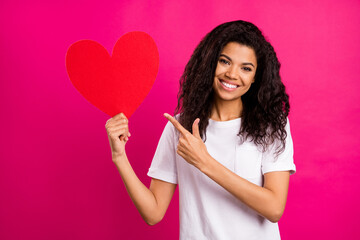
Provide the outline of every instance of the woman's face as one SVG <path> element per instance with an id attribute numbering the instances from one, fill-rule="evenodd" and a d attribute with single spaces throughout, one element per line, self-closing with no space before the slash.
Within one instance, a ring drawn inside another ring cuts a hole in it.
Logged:
<path id="1" fill-rule="evenodd" d="M 229 42 L 223 49 L 218 60 L 217 66 L 215 71 L 215 75 L 213 85 L 214 93 L 215 91 L 216 101 L 241 101 L 241 96 L 245 94 L 249 89 L 251 85 L 255 79 L 255 75 L 257 67 L 257 61 L 255 53 L 253 49 L 241 44 L 234 42 Z"/>

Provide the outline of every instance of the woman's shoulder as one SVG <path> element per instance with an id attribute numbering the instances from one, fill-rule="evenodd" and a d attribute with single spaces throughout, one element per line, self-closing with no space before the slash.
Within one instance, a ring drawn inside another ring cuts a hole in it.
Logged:
<path id="1" fill-rule="evenodd" d="M 173 124 L 169 121 L 168 120 L 164 128 L 163 133 L 163 134 L 175 136 L 176 132 L 177 132 Z M 175 114 L 177 115 L 173 116 L 178 122 L 179 120 L 180 114 Z"/>

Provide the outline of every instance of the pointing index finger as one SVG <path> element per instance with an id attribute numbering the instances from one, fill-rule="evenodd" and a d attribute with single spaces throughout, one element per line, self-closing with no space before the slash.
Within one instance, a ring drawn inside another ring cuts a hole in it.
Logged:
<path id="1" fill-rule="evenodd" d="M 189 134 L 188 130 L 185 129 L 175 118 L 170 115 L 166 113 L 164 113 L 164 115 L 173 125 L 179 132 L 185 136 L 188 132 Z"/>

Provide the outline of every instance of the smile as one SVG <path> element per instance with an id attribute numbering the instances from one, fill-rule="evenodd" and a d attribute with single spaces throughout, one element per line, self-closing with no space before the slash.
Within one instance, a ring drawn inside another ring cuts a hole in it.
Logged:
<path id="1" fill-rule="evenodd" d="M 226 89 L 232 90 L 238 88 L 236 87 L 240 87 L 239 86 L 235 84 L 231 84 L 220 79 L 219 80 L 222 86 Z"/>

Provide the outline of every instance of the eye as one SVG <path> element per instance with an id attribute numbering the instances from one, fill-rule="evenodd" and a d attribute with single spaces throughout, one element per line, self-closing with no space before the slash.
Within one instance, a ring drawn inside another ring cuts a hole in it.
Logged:
<path id="1" fill-rule="evenodd" d="M 219 59 L 219 62 L 225 64 L 229 65 L 230 63 L 230 62 L 224 59 Z"/>
<path id="2" fill-rule="evenodd" d="M 249 67 L 243 67 L 244 70 L 249 72 L 253 70 Z"/>

